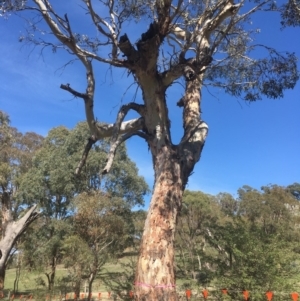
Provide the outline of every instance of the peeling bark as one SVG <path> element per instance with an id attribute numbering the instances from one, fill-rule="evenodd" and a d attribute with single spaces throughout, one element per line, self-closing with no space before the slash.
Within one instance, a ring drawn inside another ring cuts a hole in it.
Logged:
<path id="1" fill-rule="evenodd" d="M 163 301 L 177 301 L 174 256 L 174 242 L 177 217 L 182 205 L 182 197 L 188 178 L 199 159 L 209 127 L 200 119 L 200 88 L 201 82 L 198 77 L 186 82 L 186 93 L 183 101 L 184 113 L 184 137 L 178 146 L 173 145 L 170 138 L 168 114 L 165 99 L 165 92 L 164 87 L 156 77 L 150 77 L 147 73 L 141 71 L 137 74 L 142 87 L 147 113 L 145 117 L 145 125 L 150 136 L 148 142 L 152 155 L 155 173 L 155 181 L 153 193 L 145 225 L 136 272 L 135 283 L 135 300 L 144 301 L 152 300 Z"/>
<path id="2" fill-rule="evenodd" d="M 156 167 L 157 174 L 153 193 L 144 230 L 136 274 L 135 287 L 136 300 L 176 300 L 175 278 L 174 265 L 174 238 L 177 215 L 181 207 L 181 203 L 183 190 L 183 185 L 180 174 L 180 163 L 176 155 L 176 151 L 170 147 L 164 146 L 161 150 L 156 159 Z"/>
<path id="3" fill-rule="evenodd" d="M 136 273 L 135 284 L 135 300 L 144 301 L 148 300 L 169 301 L 177 300 L 174 258 L 174 241 L 177 216 L 181 209 L 183 192 L 188 178 L 194 166 L 199 159 L 207 132 L 207 126 L 199 130 L 189 141 L 179 147 L 169 144 L 160 148 L 155 157 L 155 167 L 156 175 L 154 189 L 145 225 Z"/>

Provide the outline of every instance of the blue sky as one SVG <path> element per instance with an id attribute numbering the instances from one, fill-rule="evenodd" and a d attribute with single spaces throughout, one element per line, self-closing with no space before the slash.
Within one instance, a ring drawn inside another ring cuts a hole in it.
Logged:
<path id="1" fill-rule="evenodd" d="M 202 118 L 208 123 L 210 130 L 200 161 L 197 165 L 186 189 L 203 191 L 207 193 L 229 192 L 235 195 L 238 188 L 246 184 L 258 189 L 263 185 L 271 184 L 286 185 L 300 181 L 300 82 L 293 90 L 286 91 L 283 99 L 272 100 L 266 99 L 250 104 L 229 96 L 222 91 L 212 90 L 213 95 L 204 88 L 202 104 Z M 19 35 L 25 31 L 24 19 L 12 16 L 8 20 L 0 19 L 0 84 L 0 109 L 9 114 L 13 125 L 22 131 L 35 131 L 45 136 L 52 127 L 63 125 L 72 128 L 78 122 L 85 118 L 82 100 L 73 98 L 68 92 L 59 89 L 60 83 L 70 83 L 72 87 L 80 91 L 85 90 L 85 73 L 80 64 L 75 62 L 64 69 L 60 69 L 67 61 L 67 56 L 62 51 L 54 54 L 46 50 L 41 56 L 40 49 L 30 47 L 18 42 Z M 120 105 L 133 99 L 136 87 L 126 88 L 133 82 L 124 70 L 109 70 L 107 66 L 98 64 L 96 68 L 96 86 L 95 113 L 99 121 L 113 122 Z M 280 51 L 293 51 L 300 58 L 300 29 L 291 28 L 280 30 L 280 19 L 269 13 L 256 17 L 253 21 L 253 27 L 262 29 L 258 39 L 262 43 L 276 48 Z M 151 157 L 146 144 L 138 138 L 134 138 L 127 143 L 129 154 L 138 166 L 140 174 L 144 176 L 151 188 L 153 184 L 153 173 Z M 181 132 L 181 109 L 176 106 L 176 102 L 181 98 L 182 88 L 178 85 L 174 85 L 167 96 L 172 124 L 173 141 L 178 142 Z M 138 34 L 130 25 L 128 34 L 136 39 Z M 75 21 L 80 8 L 77 7 L 73 18 L 74 26 L 82 24 Z"/>

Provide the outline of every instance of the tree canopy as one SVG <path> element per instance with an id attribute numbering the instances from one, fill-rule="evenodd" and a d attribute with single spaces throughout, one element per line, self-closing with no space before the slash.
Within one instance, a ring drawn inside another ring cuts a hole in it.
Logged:
<path id="1" fill-rule="evenodd" d="M 298 201 L 289 190 L 290 186 L 282 187 L 276 185 L 264 186 L 260 191 L 246 185 L 238 190 L 238 198 L 234 199 L 229 193 L 223 193 L 213 197 L 199 192 L 191 192 L 187 191 L 183 199 L 186 207 L 181 212 L 179 217 L 178 232 L 175 242 L 179 244 L 179 253 L 176 260 L 178 267 L 178 276 L 182 277 L 182 267 L 186 268 L 185 273 L 187 287 L 213 287 L 216 295 L 220 292 L 221 288 L 227 288 L 230 297 L 235 301 L 243 290 L 250 290 L 252 298 L 259 300 L 264 300 L 263 292 L 270 290 L 278 291 L 278 295 L 297 288 L 297 276 L 299 272 L 299 266 L 297 262 L 299 258 L 299 235 L 298 231 L 299 217 L 299 205 Z M 229 203 L 234 205 L 234 214 L 224 206 L 224 198 Z"/>
<path id="2" fill-rule="evenodd" d="M 28 255 L 26 259 L 31 267 L 37 270 L 44 270 L 47 276 L 49 290 L 53 289 L 57 265 L 62 262 L 63 254 L 66 245 L 65 238 L 71 235 L 73 239 L 84 242 L 83 247 L 92 249 L 99 244 L 99 250 L 101 254 L 101 245 L 118 233 L 117 231 L 125 230 L 125 222 L 121 220 L 122 226 L 118 226 L 118 211 L 124 215 L 123 219 L 130 225 L 130 215 L 126 221 L 125 212 L 130 213 L 130 209 L 134 206 L 143 204 L 145 194 L 147 194 L 149 190 L 144 178 L 139 176 L 137 167 L 128 157 L 125 145 L 121 146 L 111 173 L 105 176 L 99 176 L 99 166 L 104 165 L 108 149 L 108 143 L 104 140 L 92 147 L 89 157 L 80 175 L 76 176 L 75 171 L 83 151 L 79 141 L 86 140 L 89 136 L 87 123 L 78 123 L 74 129 L 70 130 L 62 126 L 52 129 L 45 138 L 41 147 L 33 159 L 33 165 L 21 182 L 20 188 L 22 197 L 29 203 L 38 203 L 43 211 L 43 216 L 32 232 L 27 237 L 28 243 L 24 243 Z M 121 244 L 121 238 L 118 245 L 114 240 L 114 250 L 125 248 L 126 243 Z M 102 210 L 111 210 L 109 225 L 107 215 L 98 214 Z M 101 266 L 100 261 L 92 270 L 94 276 Z M 100 226 L 99 233 L 89 236 L 96 229 L 96 225 Z M 77 228 L 76 232 L 69 223 L 71 218 L 75 220 L 73 227 Z M 91 245 L 92 239 L 100 241 Z M 88 222 L 84 222 L 83 218 L 91 222 L 90 228 Z M 92 220 L 92 213 L 98 216 Z M 31 260 L 32 254 L 35 254 L 35 260 Z M 107 250 L 102 254 L 106 259 Z M 124 235 L 125 242 L 127 233 L 118 236 Z M 100 229 L 103 224 L 108 226 Z M 96 260 L 100 255 L 96 253 Z M 79 220 L 81 227 L 79 232 Z M 87 262 L 81 264 L 87 266 Z M 68 240 L 71 244 L 75 242 Z M 87 259 L 83 255 L 82 259 Z M 83 270 L 81 275 L 85 275 Z"/>

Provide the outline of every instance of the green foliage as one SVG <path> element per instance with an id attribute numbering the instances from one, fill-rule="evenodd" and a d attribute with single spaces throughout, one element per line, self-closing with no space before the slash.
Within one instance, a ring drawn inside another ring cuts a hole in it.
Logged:
<path id="1" fill-rule="evenodd" d="M 111 197 L 103 193 L 94 191 L 95 192 L 83 193 L 76 197 L 75 203 L 76 211 L 72 219 L 73 223 L 74 234 L 78 235 L 82 239 L 86 242 L 89 247 L 96 251 L 109 254 L 112 256 L 120 255 L 127 246 L 131 243 L 134 229 L 131 218 L 131 213 L 130 208 L 121 198 Z"/>
<path id="2" fill-rule="evenodd" d="M 292 289 L 292 282 L 289 282 L 298 271 L 295 267 L 296 260 L 295 255 L 291 249 L 291 245 L 285 240 L 276 236 L 270 236 L 265 234 L 259 226 L 254 226 L 239 218 L 235 218 L 233 222 L 225 224 L 220 230 L 220 235 L 222 235 L 222 244 L 224 247 L 224 253 L 218 259 L 218 267 L 216 276 L 218 280 L 218 284 L 234 291 L 240 291 L 246 289 L 250 290 L 267 291 L 268 289 L 277 290 L 281 290 Z"/>
<path id="3" fill-rule="evenodd" d="M 45 139 L 42 147 L 34 158 L 33 166 L 22 180 L 20 200 L 25 200 L 29 203 L 38 201 L 43 212 L 43 216 L 39 221 L 27 234 L 27 241 L 24 242 L 23 246 L 28 266 L 39 271 L 44 271 L 48 278 L 49 290 L 54 284 L 56 265 L 63 262 L 72 270 L 73 287 L 80 285 L 81 278 L 88 278 L 92 271 L 95 275 L 100 268 L 112 254 L 117 255 L 133 240 L 134 227 L 130 210 L 131 206 L 143 203 L 143 197 L 148 191 L 148 187 L 144 179 L 138 175 L 138 171 L 135 165 L 128 157 L 125 146 L 121 146 L 111 173 L 104 177 L 100 177 L 99 171 L 105 164 L 107 152 L 109 148 L 108 142 L 103 140 L 96 144 L 90 152 L 89 157 L 81 174 L 77 178 L 74 174 L 77 165 L 81 158 L 84 142 L 89 136 L 89 131 L 86 123 L 79 123 L 72 131 L 62 126 L 51 130 Z M 76 254 L 71 252 L 74 245 L 77 245 Z"/>
<path id="4" fill-rule="evenodd" d="M 300 184 L 298 183 L 294 183 L 294 184 L 287 186 L 288 193 L 289 191 L 293 196 L 295 199 L 299 201 L 300 199 Z"/>
<path id="5" fill-rule="evenodd" d="M 62 253 L 63 251 L 63 261 L 65 265 L 69 270 L 69 274 L 74 283 L 78 282 L 80 283 L 82 279 L 84 274 L 86 273 L 86 269 L 91 261 L 93 261 L 93 253 L 88 244 L 82 238 L 77 235 L 72 235 L 64 238 Z"/>
<path id="6" fill-rule="evenodd" d="M 231 194 L 227 193 L 219 193 L 216 197 L 216 201 L 217 201 L 221 208 L 221 210 L 225 215 L 234 216 L 237 212 L 238 208 L 238 204 L 237 200 L 235 200 Z"/>
<path id="7" fill-rule="evenodd" d="M 106 262 L 110 259 L 116 258 L 122 254 L 126 247 L 130 247 L 133 241 L 134 229 L 129 206 L 122 199 L 110 196 L 100 192 L 93 191 L 88 193 L 84 192 L 77 196 L 74 203 L 76 209 L 72 219 L 72 235 L 65 238 L 63 242 L 63 262 L 68 269 L 71 278 L 74 285 L 74 292 L 78 295 L 78 288 L 84 279 L 88 281 L 90 293 L 92 290 L 92 284 Z"/>
<path id="8" fill-rule="evenodd" d="M 16 128 L 11 127 L 9 117 L 4 112 L 0 111 L 0 180 L 1 188 L 0 192 L 3 190 L 11 191 L 12 196 L 15 202 L 18 190 L 19 191 L 20 182 L 32 165 L 32 160 L 36 153 L 36 152 L 41 146 L 43 139 L 41 136 L 31 132 L 23 134 L 19 132 Z"/>
<path id="9" fill-rule="evenodd" d="M 22 183 L 23 193 L 23 197 L 30 201 L 40 200 L 42 206 L 49 216 L 64 217 L 67 213 L 67 209 L 73 196 L 81 192 L 99 189 L 107 192 L 113 195 L 124 198 L 130 205 L 143 204 L 143 197 L 148 191 L 148 187 L 143 178 L 137 175 L 138 171 L 135 165 L 128 157 L 125 146 L 121 147 L 110 174 L 100 178 L 99 171 L 105 165 L 106 157 L 109 145 L 106 141 L 101 141 L 90 151 L 88 160 L 80 176 L 75 178 L 74 174 L 76 167 L 81 158 L 84 142 L 89 136 L 89 132 L 86 123 L 79 123 L 73 130 L 69 130 L 64 127 L 58 127 L 51 130 L 45 139 L 43 147 L 35 158 L 34 163 L 34 167 L 27 176 Z"/>
<path id="10" fill-rule="evenodd" d="M 236 52 L 238 48 L 239 54 L 228 51 L 228 57 L 224 58 L 224 63 L 220 64 L 209 71 L 206 78 L 211 82 L 212 85 L 224 88 L 225 92 L 237 97 L 241 97 L 248 101 L 254 101 L 262 98 L 263 95 L 269 98 L 274 98 L 283 97 L 283 91 L 286 89 L 293 89 L 299 78 L 299 74 L 297 70 L 297 58 L 294 53 L 279 53 L 268 47 L 263 48 L 268 52 L 266 57 L 253 60 L 246 59 L 241 53 L 241 49 L 235 41 L 230 41 Z M 244 34 L 240 33 L 237 37 L 237 40 L 244 36 L 248 36 L 248 39 L 243 41 L 243 47 L 245 52 L 255 51 L 251 44 L 247 45 L 251 40 L 248 32 Z M 236 82 L 238 77 L 241 82 Z"/>
<path id="11" fill-rule="evenodd" d="M 298 183 L 285 187 L 281 187 L 276 185 L 264 186 L 261 191 L 245 186 L 238 190 L 238 197 L 236 201 L 229 193 L 220 193 L 215 198 L 196 192 L 188 192 L 184 197 L 184 206 L 179 221 L 179 226 L 176 241 L 181 254 L 177 258 L 177 273 L 179 277 L 188 278 L 202 286 L 226 287 L 229 291 L 232 299 L 238 299 L 241 291 L 246 289 L 255 292 L 261 292 L 255 296 L 251 296 L 257 300 L 265 300 L 263 293 L 268 290 L 285 291 L 293 290 L 297 287 L 299 268 L 299 234 L 298 228 L 299 222 Z M 182 274 L 183 266 L 188 272 Z M 196 278 L 191 272 L 196 272 Z"/>
<path id="12" fill-rule="evenodd" d="M 28 269 L 40 272 L 51 273 L 50 268 L 51 264 L 55 267 L 62 259 L 62 250 L 61 252 L 64 237 L 70 235 L 72 227 L 69 220 L 63 220 L 52 219 L 46 216 L 43 216 L 35 222 L 28 230 L 19 248 L 21 249 L 24 255 L 24 259 L 23 260 L 24 264 Z"/>
<path id="13" fill-rule="evenodd" d="M 37 151 L 42 146 L 43 137 L 34 133 L 30 132 L 24 134 L 19 132 L 17 129 L 10 126 L 9 116 L 0 110 L 0 195 L 1 207 L 4 211 L 9 210 L 11 218 L 15 220 L 19 217 L 21 213 L 28 204 L 25 200 L 21 200 L 17 197 L 20 195 L 20 184 L 25 177 L 27 173 L 32 166 L 32 161 Z"/>
<path id="14" fill-rule="evenodd" d="M 221 215 L 220 209 L 212 196 L 199 192 L 186 191 L 183 200 L 183 207 L 178 220 L 178 228 L 176 236 L 176 246 L 178 253 L 177 269 L 181 276 L 188 277 L 192 276 L 192 278 L 202 284 L 207 284 L 211 280 L 212 274 L 205 264 L 206 261 L 211 257 L 214 250 L 207 245 L 207 238 L 212 235 L 211 232 L 211 225 L 218 222 L 220 213 Z"/>

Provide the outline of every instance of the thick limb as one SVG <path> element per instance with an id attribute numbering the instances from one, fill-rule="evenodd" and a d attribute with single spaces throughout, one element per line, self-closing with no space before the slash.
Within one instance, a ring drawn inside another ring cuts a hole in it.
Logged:
<path id="1" fill-rule="evenodd" d="M 101 173 L 102 174 L 107 174 L 110 170 L 113 163 L 113 162 L 117 148 L 124 142 L 133 136 L 138 136 L 146 140 L 147 140 L 147 136 L 144 133 L 140 132 L 130 132 L 128 133 L 118 137 L 113 143 L 111 143 L 110 149 L 107 158 L 107 162 Z"/>

